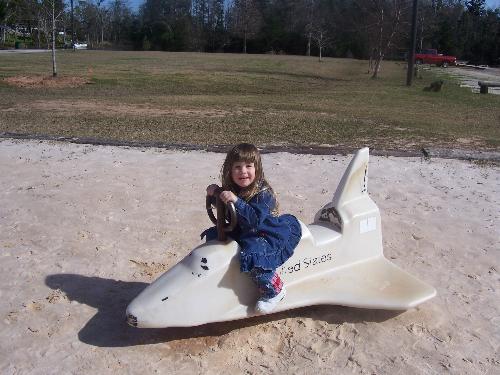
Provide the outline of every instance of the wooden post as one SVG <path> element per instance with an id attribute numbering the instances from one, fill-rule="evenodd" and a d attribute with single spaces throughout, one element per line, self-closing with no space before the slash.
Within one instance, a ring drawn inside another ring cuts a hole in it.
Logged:
<path id="1" fill-rule="evenodd" d="M 415 51 L 417 22 L 418 0 L 413 0 L 412 21 L 410 37 L 410 47 L 408 55 L 408 62 L 407 79 L 407 83 L 406 81 L 407 86 L 411 86 L 413 78 L 413 71 Z"/>

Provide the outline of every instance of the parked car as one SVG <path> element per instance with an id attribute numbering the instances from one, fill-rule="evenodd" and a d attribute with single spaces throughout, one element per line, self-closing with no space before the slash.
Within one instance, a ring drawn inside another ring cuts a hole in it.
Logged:
<path id="1" fill-rule="evenodd" d="M 428 49 L 424 50 L 420 53 L 415 54 L 415 62 L 418 64 L 426 63 L 424 64 L 435 64 L 439 66 L 446 67 L 449 65 L 456 65 L 457 58 L 454 56 L 448 56 L 441 54 L 435 49 Z"/>
<path id="2" fill-rule="evenodd" d="M 87 43 L 83 42 L 84 43 L 78 43 L 78 42 L 74 44 L 73 48 L 76 49 L 87 49 Z"/>

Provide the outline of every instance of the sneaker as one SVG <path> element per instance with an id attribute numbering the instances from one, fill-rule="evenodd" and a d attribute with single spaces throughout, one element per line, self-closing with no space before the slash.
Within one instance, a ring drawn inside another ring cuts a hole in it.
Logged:
<path id="1" fill-rule="evenodd" d="M 255 311 L 259 314 L 267 314 L 272 312 L 280 301 L 285 297 L 286 293 L 285 287 L 283 286 L 279 294 L 274 297 L 270 298 L 262 298 L 258 300 L 256 305 L 255 307 Z"/>

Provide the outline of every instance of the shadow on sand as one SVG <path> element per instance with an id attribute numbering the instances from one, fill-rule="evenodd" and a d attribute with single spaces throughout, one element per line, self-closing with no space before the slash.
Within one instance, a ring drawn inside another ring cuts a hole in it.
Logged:
<path id="1" fill-rule="evenodd" d="M 97 308 L 97 312 L 78 333 L 79 340 L 87 344 L 102 347 L 122 347 L 160 343 L 183 339 L 213 336 L 220 336 L 235 330 L 281 319 L 301 317 L 325 321 L 332 324 L 367 322 L 381 322 L 399 315 L 402 311 L 372 310 L 323 305 L 306 307 L 264 316 L 228 322 L 212 323 L 196 327 L 153 329 L 139 329 L 128 326 L 125 321 L 125 312 L 127 304 L 149 284 L 138 282 L 129 282 L 72 274 L 56 274 L 47 276 L 45 283 L 51 288 L 63 290 L 71 301 L 75 301 Z"/>

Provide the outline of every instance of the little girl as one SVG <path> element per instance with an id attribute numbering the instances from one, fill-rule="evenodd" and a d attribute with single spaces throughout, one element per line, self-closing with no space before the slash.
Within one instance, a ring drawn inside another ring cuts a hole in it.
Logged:
<path id="1" fill-rule="evenodd" d="M 260 297 L 255 307 L 256 313 L 270 313 L 285 296 L 286 291 L 282 281 L 276 270 L 280 266 L 291 256 L 301 237 L 301 227 L 297 219 L 289 214 L 278 216 L 277 203 L 275 193 L 264 177 L 260 153 L 253 144 L 243 143 L 232 148 L 227 155 L 221 171 L 222 191 L 220 198 L 224 203 L 233 202 L 236 208 L 238 223 L 235 229 L 227 234 L 240 244 L 240 271 L 249 273 L 259 289 Z M 214 239 L 218 236 L 216 230 L 213 226 L 202 233 L 202 238 L 206 235 L 208 240 Z M 214 184 L 207 186 L 207 195 L 212 196 L 219 187 Z"/>

